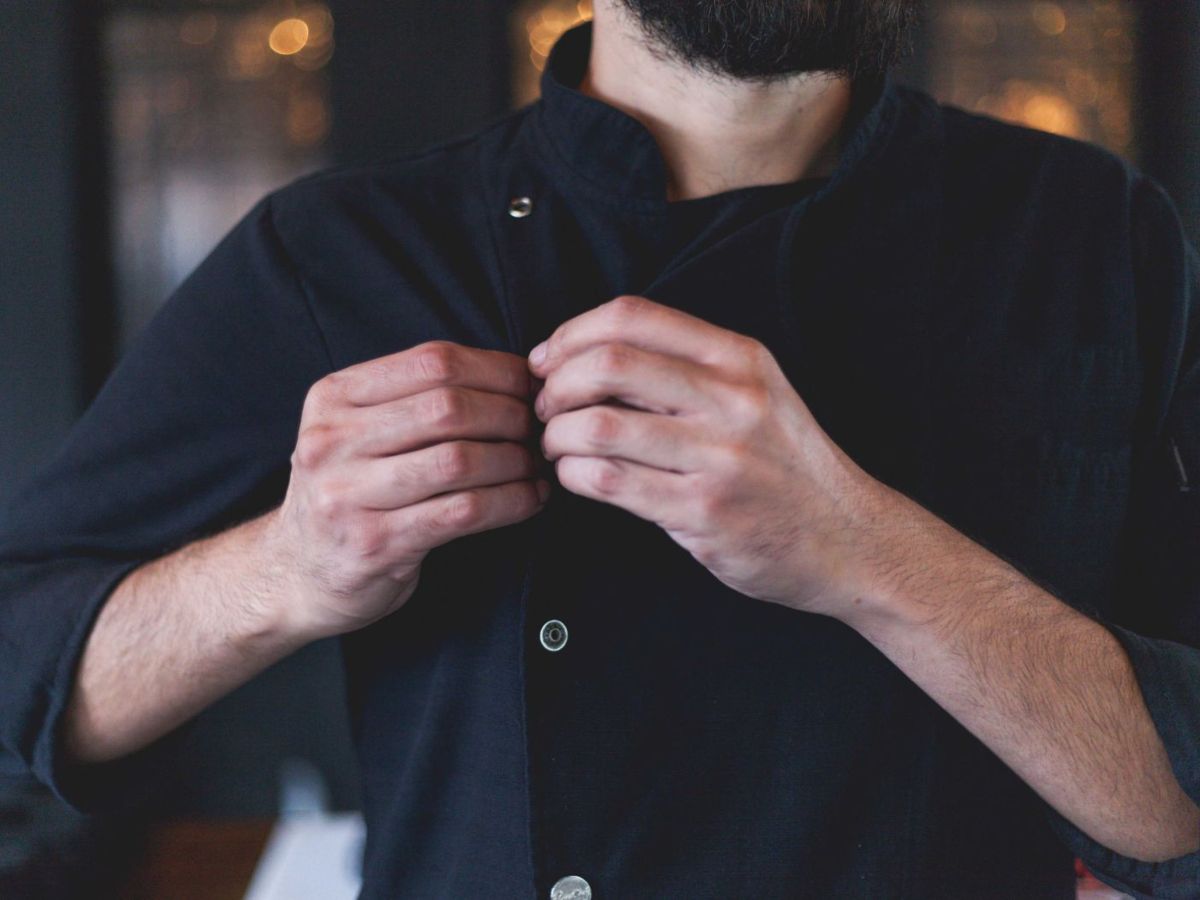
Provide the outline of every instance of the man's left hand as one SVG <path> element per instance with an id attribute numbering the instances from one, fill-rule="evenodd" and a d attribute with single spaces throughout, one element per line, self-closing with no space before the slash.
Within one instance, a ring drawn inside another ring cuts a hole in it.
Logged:
<path id="1" fill-rule="evenodd" d="M 535 400 L 535 413 L 545 424 L 541 448 L 566 490 L 620 507 L 657 524 L 727 586 L 749 596 L 812 612 L 842 617 L 870 585 L 869 570 L 889 492 L 858 466 L 824 433 L 763 343 L 642 297 L 622 296 L 564 322 L 530 356 L 530 371 L 545 382 Z"/>

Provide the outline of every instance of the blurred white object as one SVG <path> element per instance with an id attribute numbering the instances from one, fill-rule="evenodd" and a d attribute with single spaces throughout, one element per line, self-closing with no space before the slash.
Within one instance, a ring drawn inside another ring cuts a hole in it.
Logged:
<path id="1" fill-rule="evenodd" d="M 1133 900 L 1131 896 L 1090 879 L 1079 884 L 1077 892 L 1077 900 Z"/>
<path id="2" fill-rule="evenodd" d="M 244 900 L 355 900 L 361 886 L 361 858 L 365 829 L 360 815 L 356 813 L 298 813 L 281 818 L 273 830 Z"/>
<path id="3" fill-rule="evenodd" d="M 306 813 L 328 812 L 330 808 L 329 793 L 328 787 L 318 768 L 306 759 L 293 757 L 282 761 L 279 774 L 280 784 L 279 814 L 283 817 Z"/>
<path id="4" fill-rule="evenodd" d="M 317 767 L 307 760 L 293 757 L 283 761 L 280 770 L 280 818 L 271 833 L 244 900 L 356 900 L 361 886 L 361 866 L 365 827 L 359 813 L 330 813 L 328 788 Z"/>

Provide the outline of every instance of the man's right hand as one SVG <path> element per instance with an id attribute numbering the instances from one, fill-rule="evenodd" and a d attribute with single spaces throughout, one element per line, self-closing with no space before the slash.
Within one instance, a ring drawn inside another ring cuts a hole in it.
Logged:
<path id="1" fill-rule="evenodd" d="M 357 364 L 328 375 L 311 387 L 304 403 L 288 488 L 281 506 L 272 513 L 267 546 L 294 580 L 279 614 L 293 632 L 314 639 L 356 630 L 398 610 L 414 592 L 423 560 L 428 551 L 457 537 L 525 520 L 541 509 L 550 485 L 538 476 L 533 437 L 537 421 L 530 407 L 531 377 L 524 356 L 433 340 L 395 354 Z"/>

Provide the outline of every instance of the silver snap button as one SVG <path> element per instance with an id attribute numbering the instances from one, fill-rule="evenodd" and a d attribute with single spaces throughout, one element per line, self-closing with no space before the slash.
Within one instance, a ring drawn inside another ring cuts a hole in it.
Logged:
<path id="1" fill-rule="evenodd" d="M 527 216 L 532 212 L 533 204 L 531 198 L 527 196 L 513 197 L 509 205 L 508 211 L 510 216 L 514 218 L 523 218 Z"/>
<path id="2" fill-rule="evenodd" d="M 540 633 L 540 642 L 545 649 L 552 652 L 560 651 L 567 643 L 568 633 L 565 625 L 561 620 L 553 619 L 543 624 Z"/>
<path id="3" fill-rule="evenodd" d="M 589 883 L 579 876 L 571 875 L 559 879 L 552 887 L 550 893 L 551 900 L 592 900 L 592 893 Z"/>

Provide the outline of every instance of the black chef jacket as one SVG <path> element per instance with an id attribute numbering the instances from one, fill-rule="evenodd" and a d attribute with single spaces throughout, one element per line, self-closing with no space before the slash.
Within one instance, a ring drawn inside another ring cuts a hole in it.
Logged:
<path id="1" fill-rule="evenodd" d="M 0 742 L 72 805 L 101 810 L 163 765 L 173 735 L 116 764 L 70 772 L 56 742 L 79 654 L 98 609 L 120 578 L 140 563 L 268 509 L 282 499 L 304 394 L 325 373 L 437 338 L 524 354 L 564 320 L 620 293 L 639 293 L 762 340 L 829 435 L 873 476 L 904 492 L 1111 629 L 1127 652 L 1178 779 L 1194 800 L 1200 789 L 1200 267 L 1161 188 L 1104 150 L 954 110 L 888 80 L 858 87 L 849 135 L 833 177 L 788 201 L 668 248 L 665 163 L 650 133 L 635 119 L 576 90 L 591 43 L 587 24 L 555 44 L 539 100 L 462 139 L 372 165 L 331 167 L 265 195 L 168 299 L 62 445 L 0 514 Z M 363 898 L 545 897 L 564 876 L 584 878 L 595 898 L 1072 898 L 1074 855 L 1130 894 L 1167 898 L 1200 897 L 1200 852 L 1158 864 L 1129 859 L 1095 842 L 1060 816 L 864 639 L 840 621 L 751 599 L 722 585 L 649 521 L 557 488 L 544 511 L 522 523 L 458 539 L 429 554 L 416 593 L 397 614 L 341 639 L 368 826 Z M 566 626 L 567 643 L 550 651 L 539 636 L 550 619 Z"/>

